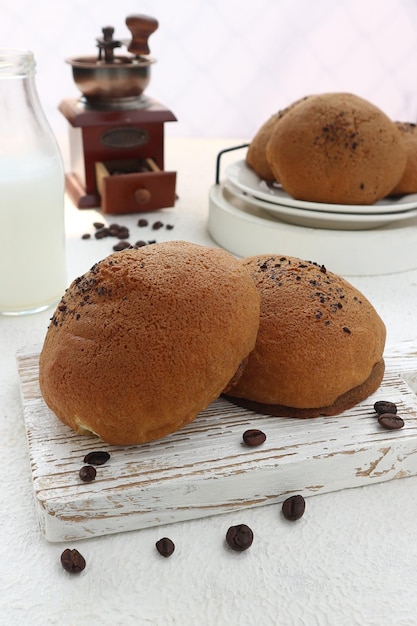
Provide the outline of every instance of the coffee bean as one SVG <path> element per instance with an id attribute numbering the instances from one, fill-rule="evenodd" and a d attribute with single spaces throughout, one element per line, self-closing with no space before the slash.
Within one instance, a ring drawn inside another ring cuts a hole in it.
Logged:
<path id="1" fill-rule="evenodd" d="M 107 228 L 101 228 L 95 232 L 95 237 L 96 239 L 100 239 L 105 238 L 109 236 L 109 229 Z"/>
<path id="2" fill-rule="evenodd" d="M 107 462 L 110 458 L 110 454 L 105 451 L 92 451 L 85 456 L 83 460 L 85 464 L 94 465 L 102 465 Z"/>
<path id="3" fill-rule="evenodd" d="M 378 416 L 378 420 L 379 424 L 385 428 L 391 430 L 399 429 L 404 427 L 404 420 L 399 416 L 392 413 L 384 413 Z"/>
<path id="4" fill-rule="evenodd" d="M 230 548 L 236 551 L 242 552 L 249 548 L 252 544 L 253 540 L 253 532 L 247 525 L 243 524 L 238 524 L 240 525 L 231 526 L 228 530 L 226 534 L 226 541 Z"/>
<path id="5" fill-rule="evenodd" d="M 140 218 L 137 223 L 138 226 L 140 227 L 144 227 L 148 226 L 148 220 L 144 218 Z"/>
<path id="6" fill-rule="evenodd" d="M 305 511 L 305 501 L 302 495 L 295 495 L 286 499 L 283 503 L 282 508 L 282 512 L 284 516 L 287 520 L 294 521 L 300 519 L 303 515 Z"/>
<path id="7" fill-rule="evenodd" d="M 161 221 L 157 221 L 153 223 L 152 228 L 153 230 L 157 230 L 163 227 L 164 225 Z"/>
<path id="8" fill-rule="evenodd" d="M 90 482 L 96 479 L 96 468 L 90 465 L 85 465 L 80 469 L 79 474 L 80 479 L 84 482 Z"/>
<path id="9" fill-rule="evenodd" d="M 266 436 L 261 430 L 255 429 L 249 429 L 243 433 L 243 440 L 245 444 L 252 447 L 260 445 L 265 442 Z"/>
<path id="10" fill-rule="evenodd" d="M 100 222 L 94 222 L 93 224 L 94 228 L 98 230 L 99 229 L 100 229 L 104 228 L 105 224 Z"/>
<path id="11" fill-rule="evenodd" d="M 117 252 L 117 251 L 121 251 L 126 249 L 130 247 L 130 243 L 126 241 L 120 241 L 120 242 L 114 245 L 112 249 Z"/>
<path id="12" fill-rule="evenodd" d="M 117 232 L 115 236 L 120 239 L 123 240 L 125 240 L 129 238 L 130 234 L 129 229 L 128 229 L 124 227 L 120 227 Z"/>
<path id="13" fill-rule="evenodd" d="M 66 571 L 74 574 L 79 573 L 85 568 L 86 562 L 84 558 L 77 549 L 71 549 L 67 548 L 62 552 L 61 557 L 61 562 L 62 566 Z"/>
<path id="14" fill-rule="evenodd" d="M 156 542 L 156 548 L 160 555 L 164 557 L 168 557 L 172 555 L 175 549 L 175 546 L 172 540 L 168 538 L 164 537 Z"/>
<path id="15" fill-rule="evenodd" d="M 108 226 L 108 230 L 109 236 L 115 237 L 118 236 L 118 235 L 120 228 L 118 224 L 113 223 Z"/>
<path id="16" fill-rule="evenodd" d="M 83 234 L 81 238 L 84 240 L 90 239 L 91 238 L 91 234 L 90 233 L 87 233 Z"/>
<path id="17" fill-rule="evenodd" d="M 108 230 L 109 236 L 114 237 L 121 239 L 126 239 L 128 238 L 130 234 L 129 230 L 126 226 L 115 223 L 111 223 L 113 224 L 110 224 L 107 230 Z"/>
<path id="18" fill-rule="evenodd" d="M 141 240 L 140 240 L 136 242 L 135 245 L 136 248 L 139 248 L 147 245 L 145 241 Z"/>
<path id="19" fill-rule="evenodd" d="M 396 414 L 397 412 L 397 407 L 394 402 L 386 401 L 378 401 L 374 404 L 374 408 L 375 412 L 379 415 L 386 413 Z"/>

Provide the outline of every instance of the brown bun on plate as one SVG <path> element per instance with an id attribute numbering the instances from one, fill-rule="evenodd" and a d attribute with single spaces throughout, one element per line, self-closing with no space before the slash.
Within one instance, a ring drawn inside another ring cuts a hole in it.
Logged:
<path id="1" fill-rule="evenodd" d="M 402 177 L 406 163 L 406 152 L 404 142 L 399 129 L 380 109 L 362 98 L 348 93 L 329 93 L 310 96 L 287 112 L 274 128 L 266 148 L 267 158 L 275 177 L 289 195 L 298 200 L 322 203 L 361 205 L 370 205 L 389 194 Z"/>
<path id="2" fill-rule="evenodd" d="M 399 122 L 395 122 L 396 127 L 399 129 L 404 141 L 407 157 L 405 170 L 401 179 L 389 195 L 399 195 L 417 193 L 417 127 L 415 123 Z"/>
<path id="3" fill-rule="evenodd" d="M 82 434 L 94 433 L 108 443 L 124 445 L 148 442 L 173 432 L 190 422 L 225 389 L 255 345 L 259 321 L 260 296 L 245 267 L 230 254 L 220 249 L 177 241 L 129 249 L 112 254 L 92 267 L 87 273 L 74 281 L 66 291 L 51 320 L 40 357 L 40 386 L 45 402 L 61 421 Z"/>
<path id="4" fill-rule="evenodd" d="M 266 146 L 270 138 L 273 129 L 278 119 L 280 114 L 276 113 L 269 118 L 260 128 L 249 144 L 246 156 L 246 163 L 262 180 L 271 181 L 275 180 L 275 176 L 266 157 Z"/>
<path id="5" fill-rule="evenodd" d="M 249 144 L 246 156 L 246 163 L 262 180 L 269 181 L 277 180 L 276 176 L 272 170 L 267 157 L 266 148 L 276 123 L 280 121 L 289 110 L 305 100 L 308 96 L 294 102 L 289 106 L 279 111 L 270 117 L 259 129 Z"/>
<path id="6" fill-rule="evenodd" d="M 381 383 L 384 371 L 383 353 L 386 335 L 385 325 L 369 301 L 347 281 L 314 263 L 287 256 L 261 255 L 240 260 L 242 265 L 249 271 L 259 291 L 261 299 L 261 318 L 256 345 L 236 385 L 226 396 L 235 403 L 260 413 L 282 416 L 301 417 L 315 417 L 319 415 L 335 415 L 353 406 L 375 391 Z"/>

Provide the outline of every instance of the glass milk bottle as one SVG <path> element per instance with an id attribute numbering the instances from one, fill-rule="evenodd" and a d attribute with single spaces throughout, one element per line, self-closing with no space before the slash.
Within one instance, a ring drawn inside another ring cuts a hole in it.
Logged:
<path id="1" fill-rule="evenodd" d="M 64 212 L 64 197 L 65 181 L 63 163 L 57 143 L 41 107 L 35 84 L 35 61 L 33 53 L 28 51 L 0 49 L 0 314 L 13 315 L 38 312 L 56 304 L 66 288 Z"/>

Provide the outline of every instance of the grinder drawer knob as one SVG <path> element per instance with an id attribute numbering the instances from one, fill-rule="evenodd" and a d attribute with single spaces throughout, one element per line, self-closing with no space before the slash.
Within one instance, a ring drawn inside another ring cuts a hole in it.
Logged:
<path id="1" fill-rule="evenodd" d="M 139 205 L 143 205 L 148 203 L 151 197 L 151 194 L 149 190 L 142 188 L 135 190 L 134 195 L 135 200 Z"/>

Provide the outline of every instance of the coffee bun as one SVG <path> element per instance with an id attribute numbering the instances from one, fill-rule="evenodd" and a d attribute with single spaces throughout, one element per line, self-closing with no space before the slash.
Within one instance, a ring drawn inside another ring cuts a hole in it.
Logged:
<path id="1" fill-rule="evenodd" d="M 246 155 L 246 164 L 263 180 L 272 181 L 276 178 L 268 162 L 266 154 L 266 146 L 271 136 L 274 127 L 281 114 L 277 113 L 273 115 L 262 125 L 253 138 L 250 143 Z"/>
<path id="2" fill-rule="evenodd" d="M 406 152 L 401 133 L 392 121 L 377 107 L 360 97 L 347 93 L 328 93 L 310 96 L 287 112 L 273 130 L 266 149 L 267 158 L 274 175 L 288 194 L 298 200 L 325 203 L 370 205 L 389 194 L 402 177 L 406 163 Z"/>
<path id="3" fill-rule="evenodd" d="M 405 169 L 402 178 L 391 192 L 390 195 L 399 195 L 417 193 L 417 127 L 415 123 L 399 122 L 395 122 L 396 126 L 399 130 L 402 136 L 406 150 L 407 158 Z"/>
<path id="4" fill-rule="evenodd" d="M 223 391 L 255 345 L 259 319 L 259 294 L 245 267 L 230 254 L 220 249 L 177 241 L 152 245 L 111 254 L 70 285 L 53 315 L 40 356 L 40 387 L 46 403 L 59 419 L 78 433 L 93 433 L 110 444 L 137 444 L 163 437 L 190 422 Z"/>
<path id="5" fill-rule="evenodd" d="M 386 334 L 385 325 L 369 301 L 347 281 L 314 263 L 287 256 L 262 255 L 241 260 L 242 265 L 249 271 L 261 296 L 261 318 L 256 345 L 245 366 L 238 382 L 228 395 L 236 403 L 259 412 L 282 416 L 311 417 L 337 414 L 361 401 L 377 389 L 382 379 L 384 371 L 383 353 Z"/>
<path id="6" fill-rule="evenodd" d="M 294 102 L 290 105 L 271 116 L 259 129 L 249 144 L 246 156 L 246 163 L 262 180 L 271 181 L 277 181 L 276 175 L 272 170 L 267 157 L 266 148 L 276 124 L 285 116 L 287 112 L 309 97 L 307 96 Z"/>

